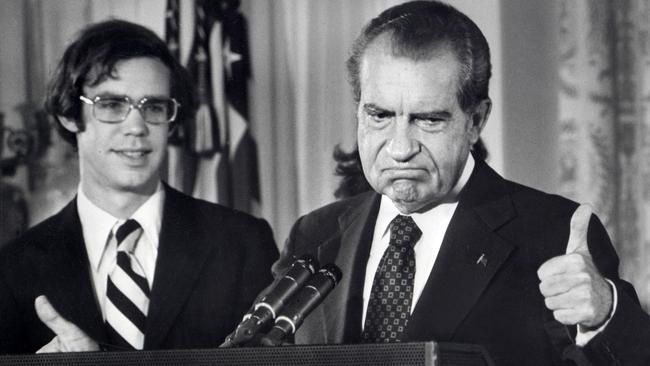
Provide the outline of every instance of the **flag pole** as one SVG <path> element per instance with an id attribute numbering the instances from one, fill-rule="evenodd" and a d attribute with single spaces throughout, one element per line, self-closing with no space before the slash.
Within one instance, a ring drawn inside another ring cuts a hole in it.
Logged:
<path id="1" fill-rule="evenodd" d="M 234 209 L 233 180 L 233 170 L 231 166 L 231 153 L 230 118 L 227 86 L 227 80 L 228 76 L 224 67 L 218 72 L 222 72 L 224 83 L 221 104 L 223 107 L 223 137 L 222 154 L 221 158 L 225 175 L 225 191 L 226 200 L 224 204 Z M 224 21 L 226 17 L 222 11 L 219 25 L 221 28 L 221 32 L 220 46 L 222 50 L 220 54 L 222 58 L 224 66 L 229 60 L 227 56 L 230 51 L 223 48 L 225 44 L 230 44 L 230 42 L 225 42 L 225 39 L 230 36 L 225 33 Z M 224 12 L 227 11 L 228 7 L 224 5 L 222 8 Z"/>

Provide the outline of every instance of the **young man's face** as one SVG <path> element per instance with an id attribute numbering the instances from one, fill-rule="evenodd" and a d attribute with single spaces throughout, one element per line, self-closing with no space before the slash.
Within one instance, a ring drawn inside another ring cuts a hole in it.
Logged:
<path id="1" fill-rule="evenodd" d="M 472 117 L 460 108 L 457 96 L 460 65 L 454 54 L 448 49 L 442 48 L 428 60 L 415 61 L 404 57 L 393 57 L 390 41 L 380 38 L 370 44 L 363 57 L 360 73 L 361 93 L 358 108 L 358 146 L 364 173 L 374 190 L 389 197 L 404 214 L 426 210 L 446 199 L 461 175 L 471 147 L 478 139 L 483 123 L 474 123 Z"/>
<path id="2" fill-rule="evenodd" d="M 85 125 L 84 131 L 76 131 L 80 162 L 81 184 L 85 194 L 92 195 L 110 191 L 129 192 L 148 196 L 154 192 L 160 179 L 160 168 L 166 152 L 169 125 L 147 123 L 137 109 L 132 109 L 124 121 L 117 123 L 106 123 L 98 121 L 93 114 L 93 106 L 83 103 L 81 117 Z M 115 78 L 109 78 L 94 86 L 84 86 L 83 95 L 92 100 L 99 95 L 103 98 L 113 96 L 130 98 L 134 104 L 145 97 L 149 98 L 170 97 L 170 71 L 163 63 L 153 58 L 142 57 L 120 61 L 115 66 Z"/>

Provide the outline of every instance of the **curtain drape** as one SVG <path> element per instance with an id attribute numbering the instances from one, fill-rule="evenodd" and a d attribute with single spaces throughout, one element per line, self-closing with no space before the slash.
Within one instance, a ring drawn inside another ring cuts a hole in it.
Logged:
<path id="1" fill-rule="evenodd" d="M 560 151 L 560 188 L 562 193 L 578 201 L 590 203 L 607 228 L 620 256 L 622 276 L 633 282 L 646 309 L 650 307 L 650 203 L 650 0 L 562 0 L 560 4 L 560 65 L 559 118 L 561 129 L 558 145 Z"/>
<path id="2" fill-rule="evenodd" d="M 345 61 L 353 40 L 359 33 L 363 24 L 384 9 L 404 1 L 390 0 L 354 0 L 303 1 L 287 0 L 261 1 L 250 0 L 242 2 L 242 8 L 249 18 L 253 69 L 251 96 L 251 112 L 252 128 L 258 142 L 262 196 L 262 216 L 270 220 L 278 240 L 284 240 L 297 217 L 334 200 L 333 194 L 338 182 L 334 174 L 334 162 L 332 154 L 336 143 L 349 150 L 356 140 L 356 111 L 346 79 Z"/>

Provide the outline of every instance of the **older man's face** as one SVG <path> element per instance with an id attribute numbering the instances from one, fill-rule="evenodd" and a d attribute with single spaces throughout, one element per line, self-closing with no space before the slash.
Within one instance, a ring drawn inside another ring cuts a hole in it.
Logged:
<path id="1" fill-rule="evenodd" d="M 385 37 L 378 37 L 368 48 L 363 57 L 360 73 L 361 93 L 357 112 L 358 124 L 358 144 L 364 174 L 375 191 L 388 196 L 404 214 L 426 210 L 446 199 L 463 171 L 471 147 L 478 139 L 483 122 L 474 124 L 470 115 L 462 111 L 458 103 L 457 95 L 460 64 L 451 50 L 441 49 L 430 60 L 414 61 L 403 57 L 395 58 L 390 51 L 390 46 Z"/>

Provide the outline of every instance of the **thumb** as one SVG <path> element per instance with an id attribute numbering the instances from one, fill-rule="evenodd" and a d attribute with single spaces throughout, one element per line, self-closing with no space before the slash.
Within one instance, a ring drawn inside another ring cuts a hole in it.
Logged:
<path id="1" fill-rule="evenodd" d="M 589 253 L 587 242 L 587 232 L 589 223 L 592 213 L 591 206 L 582 203 L 576 210 L 572 216 L 570 226 L 570 233 L 565 254 L 577 253 L 575 252 Z"/>
<path id="2" fill-rule="evenodd" d="M 45 295 L 41 295 L 36 298 L 34 303 L 36 312 L 41 321 L 59 337 L 62 342 L 79 338 L 79 336 L 84 335 L 83 331 L 75 325 L 64 318 L 55 310 Z"/>

